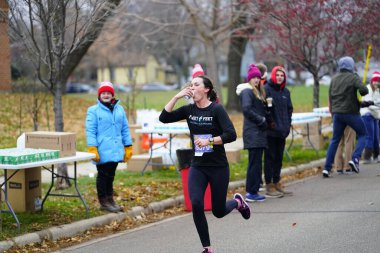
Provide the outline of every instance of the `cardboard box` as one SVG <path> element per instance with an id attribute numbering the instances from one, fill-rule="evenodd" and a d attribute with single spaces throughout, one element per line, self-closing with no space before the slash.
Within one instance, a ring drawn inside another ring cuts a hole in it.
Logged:
<path id="1" fill-rule="evenodd" d="M 309 141 L 306 135 L 303 139 L 303 147 L 307 149 L 311 149 L 312 147 L 310 143 L 310 141 L 313 145 L 315 149 L 319 150 L 323 148 L 324 144 L 324 139 L 322 135 L 310 135 L 309 139 L 311 140 Z"/>
<path id="2" fill-rule="evenodd" d="M 140 155 L 133 155 L 131 159 L 128 161 L 127 168 L 130 171 L 137 171 L 141 172 L 149 158 L 149 154 L 142 154 Z M 152 158 L 151 162 L 154 163 L 161 163 L 163 162 L 162 157 L 161 155 L 153 155 Z M 162 169 L 162 166 L 158 165 L 148 165 L 145 171 L 157 170 Z"/>
<path id="3" fill-rule="evenodd" d="M 237 148 L 226 148 L 226 155 L 229 163 L 237 163 L 241 161 L 241 150 Z"/>
<path id="4" fill-rule="evenodd" d="M 20 170 L 7 170 L 7 177 L 9 178 L 13 173 L 17 171 L 15 175 L 11 177 L 7 183 L 8 195 L 8 199 L 14 211 L 16 212 L 37 211 L 41 209 L 42 196 L 41 187 L 41 170 L 40 166 L 35 168 L 32 168 Z"/>
<path id="5" fill-rule="evenodd" d="M 140 133 L 136 133 L 136 130 L 142 128 L 141 125 L 130 125 L 129 128 L 133 146 L 133 154 L 136 155 L 141 154 L 142 152 L 141 142 L 142 138 L 142 134 Z"/>
<path id="6" fill-rule="evenodd" d="M 305 124 L 302 125 L 302 129 L 301 132 L 303 136 L 307 136 L 307 128 L 309 128 L 309 135 L 312 136 L 321 135 L 321 121 L 316 121 L 318 122 L 313 122 Z"/>
<path id="7" fill-rule="evenodd" d="M 34 132 L 27 132 L 25 135 L 25 148 L 40 148 L 58 150 L 60 151 L 60 157 L 74 156 L 76 153 L 76 137 L 75 133 L 67 132 L 57 132 L 39 131 Z"/>

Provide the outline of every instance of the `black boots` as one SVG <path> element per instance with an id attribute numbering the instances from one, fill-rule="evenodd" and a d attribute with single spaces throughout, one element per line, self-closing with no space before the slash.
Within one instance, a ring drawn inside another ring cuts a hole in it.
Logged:
<path id="1" fill-rule="evenodd" d="M 115 213 L 121 211 L 121 207 L 117 205 L 116 204 L 113 200 L 113 199 L 112 195 L 111 197 L 107 196 L 108 197 L 99 197 L 100 209 L 101 210 L 107 211 L 109 212 L 113 212 Z M 111 198 L 112 202 L 111 204 L 110 200 Z"/>
<path id="2" fill-rule="evenodd" d="M 108 201 L 111 206 L 116 209 L 118 209 L 118 211 L 122 211 L 122 207 L 121 207 L 115 203 L 114 198 L 113 200 L 113 196 L 108 196 L 107 199 L 108 197 Z"/>

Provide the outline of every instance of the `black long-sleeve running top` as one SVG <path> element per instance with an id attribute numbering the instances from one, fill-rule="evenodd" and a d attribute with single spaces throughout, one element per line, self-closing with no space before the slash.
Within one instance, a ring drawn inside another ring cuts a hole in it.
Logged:
<path id="1" fill-rule="evenodd" d="M 194 137 L 201 135 L 213 137 L 220 136 L 223 142 L 223 144 L 217 145 L 214 144 L 212 148 L 213 152 L 206 152 L 201 156 L 193 156 L 191 164 L 193 166 L 226 166 L 228 163 L 224 147 L 224 143 L 232 142 L 236 140 L 236 131 L 227 113 L 224 109 L 222 105 L 212 102 L 207 108 L 199 108 L 194 104 L 185 105 L 171 112 L 167 112 L 164 108 L 158 120 L 164 123 L 171 123 L 186 119 L 190 131 L 190 135 L 193 145 L 194 143 Z M 194 151 L 194 144 L 193 149 Z"/>

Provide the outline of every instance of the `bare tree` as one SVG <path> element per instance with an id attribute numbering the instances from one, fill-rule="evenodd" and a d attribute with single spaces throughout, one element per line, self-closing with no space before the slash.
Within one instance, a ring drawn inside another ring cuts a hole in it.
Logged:
<path id="1" fill-rule="evenodd" d="M 11 39 L 15 42 L 21 43 L 28 51 L 27 57 L 33 64 L 37 76 L 40 82 L 48 88 L 54 99 L 54 122 L 56 131 L 64 131 L 64 124 L 62 110 L 62 94 L 65 88 L 66 83 L 70 75 L 100 33 L 105 22 L 109 16 L 111 16 L 121 0 L 9 0 L 10 10 L 10 17 Z M 57 172 L 63 176 L 67 175 L 67 169 L 62 169 Z"/>
<path id="2" fill-rule="evenodd" d="M 266 48 L 293 63 L 302 67 L 311 73 L 314 79 L 313 102 L 313 107 L 319 107 L 319 80 L 328 72 L 328 67 L 335 63 L 338 58 L 344 54 L 350 53 L 356 44 L 351 38 L 353 31 L 350 27 L 353 15 L 357 11 L 355 1 L 330 1 L 320 0 L 316 1 L 306 0 L 293 1 L 289 0 L 269 3 L 267 1 L 261 0 L 260 3 L 266 14 L 265 25 L 266 23 L 271 40 Z"/>
<path id="3" fill-rule="evenodd" d="M 238 85 L 241 80 L 240 75 L 240 71 L 242 63 L 242 59 L 244 54 L 247 43 L 251 35 L 254 31 L 254 24 L 256 21 L 253 14 L 255 12 L 248 13 L 240 14 L 239 21 L 234 24 L 230 29 L 234 31 L 230 35 L 229 47 L 228 56 L 228 98 L 226 108 L 229 110 L 237 111 L 240 110 L 239 102 L 238 97 L 235 92 L 237 83 Z M 235 5 L 235 8 L 238 9 L 245 7 L 240 5 Z M 251 22 L 253 25 L 247 25 Z M 234 13 L 238 13 L 237 11 Z"/>
<path id="4" fill-rule="evenodd" d="M 234 33 L 235 25 L 246 12 L 249 8 L 250 2 L 246 1 L 232 0 L 228 1 L 214 0 L 210 1 L 184 0 L 178 0 L 183 7 L 185 8 L 189 15 L 189 22 L 191 22 L 199 35 L 198 38 L 204 44 L 206 52 L 207 73 L 216 83 L 216 90 L 219 95 L 220 101 L 223 102 L 223 99 L 221 89 L 221 84 L 219 83 L 218 72 L 217 49 L 220 44 L 229 38 L 229 34 Z M 240 8 L 235 8 L 234 5 L 241 5 Z"/>

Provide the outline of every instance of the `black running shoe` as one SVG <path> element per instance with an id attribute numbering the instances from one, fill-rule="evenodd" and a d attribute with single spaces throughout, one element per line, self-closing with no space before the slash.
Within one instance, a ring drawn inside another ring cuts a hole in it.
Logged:
<path id="1" fill-rule="evenodd" d="M 248 220 L 250 218 L 251 212 L 250 208 L 248 204 L 244 199 L 242 195 L 238 193 L 237 192 L 234 196 L 234 199 L 238 200 L 240 203 L 240 207 L 237 208 L 237 209 L 241 214 L 244 219 Z"/>

